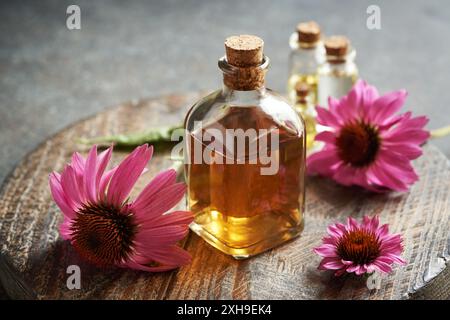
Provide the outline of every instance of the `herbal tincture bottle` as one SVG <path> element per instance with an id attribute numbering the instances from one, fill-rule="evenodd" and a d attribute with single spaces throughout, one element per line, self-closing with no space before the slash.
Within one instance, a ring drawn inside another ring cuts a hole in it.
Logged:
<path id="1" fill-rule="evenodd" d="M 321 106 L 328 106 L 328 97 L 340 98 L 345 95 L 346 95 L 358 78 L 358 70 L 354 61 L 356 54 L 355 50 L 351 48 L 349 40 L 343 36 L 334 36 L 324 41 L 326 53 L 326 60 L 318 69 L 318 104 Z"/>
<path id="2" fill-rule="evenodd" d="M 324 50 L 321 38 L 321 31 L 319 26 L 316 22 L 312 21 L 298 24 L 297 29 L 291 36 L 289 42 L 291 50 L 289 58 L 289 69 L 288 94 L 292 102 L 295 103 L 296 99 L 295 87 L 299 83 L 307 83 L 310 87 L 309 95 L 311 96 L 311 100 L 314 105 L 317 101 L 317 68 L 324 60 Z"/>
<path id="3" fill-rule="evenodd" d="M 223 87 L 195 103 L 185 118 L 186 140 L 186 175 L 188 186 L 188 205 L 195 217 L 191 229 L 216 248 L 236 258 L 245 258 L 267 250 L 299 235 L 303 228 L 305 157 L 305 131 L 304 122 L 285 99 L 265 87 L 265 74 L 269 64 L 269 58 L 263 55 L 263 42 L 259 37 L 248 35 L 228 37 L 225 42 L 226 55 L 219 60 L 218 64 L 223 73 Z"/>
<path id="4" fill-rule="evenodd" d="M 314 144 L 314 138 L 316 134 L 316 116 L 315 105 L 312 103 L 310 94 L 310 87 L 305 83 L 300 82 L 296 85 L 295 89 L 296 93 L 296 101 L 294 107 L 297 112 L 301 115 L 304 120 L 305 124 L 306 134 L 306 145 L 308 150 L 312 148 Z"/>

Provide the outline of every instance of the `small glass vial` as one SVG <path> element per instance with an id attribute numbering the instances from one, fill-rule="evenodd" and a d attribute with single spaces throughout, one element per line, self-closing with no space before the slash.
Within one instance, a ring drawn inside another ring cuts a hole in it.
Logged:
<path id="1" fill-rule="evenodd" d="M 358 70 L 354 61 L 356 54 L 355 50 L 351 48 L 349 40 L 343 36 L 334 36 L 325 40 L 324 44 L 326 52 L 326 62 L 320 65 L 318 69 L 318 104 L 323 107 L 328 106 L 328 97 L 340 98 L 348 93 L 358 78 Z"/>
<path id="2" fill-rule="evenodd" d="M 243 35 L 228 37 L 225 42 L 226 55 L 219 60 L 219 67 L 223 73 L 223 88 L 212 93 L 194 104 L 185 117 L 186 136 L 185 141 L 185 171 L 188 188 L 188 206 L 195 216 L 191 229 L 217 249 L 238 259 L 249 257 L 274 247 L 299 235 L 303 229 L 305 158 L 305 131 L 304 122 L 284 98 L 265 87 L 265 74 L 269 64 L 269 58 L 263 55 L 263 41 L 256 36 Z"/>
<path id="3" fill-rule="evenodd" d="M 316 118 L 317 114 L 315 110 L 315 107 L 311 100 L 310 91 L 310 87 L 305 83 L 300 82 L 296 85 L 295 89 L 296 93 L 296 101 L 294 107 L 297 112 L 303 119 L 305 123 L 306 135 L 306 141 L 307 151 L 310 151 L 314 144 L 314 139 L 317 131 L 316 126 Z"/>
<path id="4" fill-rule="evenodd" d="M 324 62 L 325 55 L 322 41 L 321 40 L 321 31 L 319 25 L 313 21 L 298 24 L 297 29 L 290 37 L 289 43 L 291 50 L 289 58 L 289 70 L 288 91 L 288 95 L 293 104 L 296 100 L 296 95 L 295 88 L 298 83 L 306 83 L 311 88 L 309 92 L 313 104 L 317 103 L 317 69 L 320 64 Z"/>

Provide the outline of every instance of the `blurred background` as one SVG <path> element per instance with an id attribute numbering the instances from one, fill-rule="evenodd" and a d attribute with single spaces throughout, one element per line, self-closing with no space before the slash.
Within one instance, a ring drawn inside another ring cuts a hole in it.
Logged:
<path id="1" fill-rule="evenodd" d="M 450 72 L 450 1 L 356 0 L 352 1 L 236 0 L 105 1 L 101 0 L 8 1 L 2 0 L 0 6 L 0 142 L 1 147 L 0 170 L 0 184 L 20 159 L 48 137 L 73 122 L 125 101 L 172 93 L 217 89 L 221 84 L 221 74 L 217 67 L 217 59 L 224 54 L 224 40 L 228 35 L 248 33 L 258 35 L 265 40 L 265 51 L 272 63 L 267 78 L 267 86 L 285 93 L 288 71 L 287 59 L 289 52 L 288 39 L 299 21 L 316 20 L 326 35 L 339 34 L 347 35 L 357 51 L 356 61 L 362 78 L 375 85 L 383 92 L 404 88 L 408 90 L 409 97 L 403 110 L 412 110 L 416 115 L 425 114 L 430 118 L 428 130 L 450 125 Z M 66 26 L 66 9 L 73 3 L 81 8 L 81 30 L 69 30 Z M 381 30 L 369 30 L 366 25 L 367 7 L 373 3 L 381 8 Z M 449 137 L 432 141 L 449 157 L 450 153 Z"/>

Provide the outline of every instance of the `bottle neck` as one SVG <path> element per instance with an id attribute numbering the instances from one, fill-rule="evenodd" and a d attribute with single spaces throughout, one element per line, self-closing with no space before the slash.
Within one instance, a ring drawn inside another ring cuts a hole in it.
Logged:
<path id="1" fill-rule="evenodd" d="M 264 85 L 260 87 L 256 88 L 252 90 L 239 90 L 232 88 L 228 86 L 224 83 L 222 87 L 222 89 L 223 95 L 228 97 L 233 100 L 239 101 L 243 103 L 247 102 L 248 101 L 253 101 L 266 94 L 266 88 Z"/>
<path id="2" fill-rule="evenodd" d="M 261 90 L 265 90 L 265 74 L 270 62 L 268 57 L 264 56 L 262 63 L 260 65 L 244 67 L 239 67 L 232 65 L 227 62 L 226 57 L 222 57 L 219 61 L 218 64 L 223 73 L 223 77 L 224 91 L 231 90 L 241 92 L 253 91 L 260 92 Z"/>

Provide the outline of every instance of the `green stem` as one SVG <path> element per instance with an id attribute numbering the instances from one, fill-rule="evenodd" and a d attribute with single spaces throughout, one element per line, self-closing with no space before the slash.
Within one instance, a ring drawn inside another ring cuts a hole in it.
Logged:
<path id="1" fill-rule="evenodd" d="M 103 146 L 112 144 L 117 147 L 135 147 L 147 143 L 151 144 L 155 144 L 165 142 L 172 142 L 171 137 L 173 132 L 178 129 L 182 129 L 183 127 L 181 124 L 176 126 L 172 126 L 156 128 L 143 132 L 127 134 L 111 135 L 99 137 L 89 138 L 81 138 L 76 141 L 79 143 L 88 145 L 97 144 Z"/>
<path id="2" fill-rule="evenodd" d="M 444 137 L 448 135 L 450 135 L 450 125 L 448 126 L 433 130 L 432 129 L 430 133 L 431 135 L 431 139 L 440 138 Z"/>

